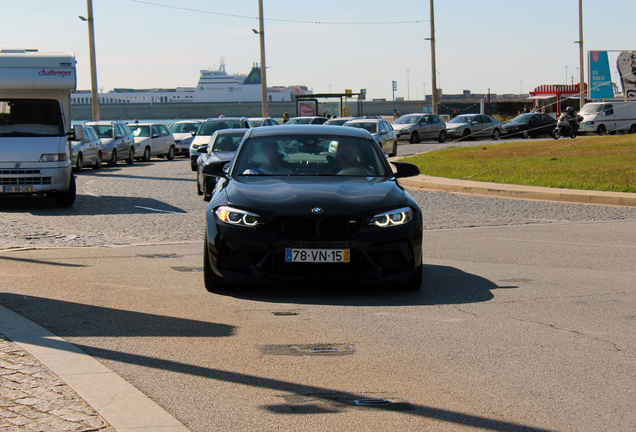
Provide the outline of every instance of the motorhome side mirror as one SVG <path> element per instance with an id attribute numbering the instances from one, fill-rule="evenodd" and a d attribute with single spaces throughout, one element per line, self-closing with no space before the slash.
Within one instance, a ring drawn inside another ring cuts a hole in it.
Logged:
<path id="1" fill-rule="evenodd" d="M 204 176 L 225 178 L 228 174 L 225 168 L 229 161 L 216 161 L 211 163 L 205 164 L 202 168 L 202 173 Z"/>
<path id="2" fill-rule="evenodd" d="M 73 128 L 73 140 L 78 141 L 80 141 L 84 139 L 83 127 L 80 125 L 74 125 Z"/>
<path id="3" fill-rule="evenodd" d="M 397 172 L 394 175 L 395 178 L 413 177 L 421 174 L 418 166 L 411 163 L 405 162 L 390 162 L 397 168 Z"/>

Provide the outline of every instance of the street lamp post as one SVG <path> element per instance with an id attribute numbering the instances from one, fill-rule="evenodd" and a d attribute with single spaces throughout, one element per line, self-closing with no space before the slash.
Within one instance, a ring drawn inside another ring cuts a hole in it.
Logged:
<path id="1" fill-rule="evenodd" d="M 93 121 L 100 121 L 99 98 L 97 80 L 95 47 L 94 28 L 94 22 L 92 0 L 87 0 L 87 13 L 88 17 L 79 16 L 80 20 L 88 22 L 89 44 L 89 53 L 91 73 L 91 94 L 92 116 Z"/>
<path id="2" fill-rule="evenodd" d="M 407 74 L 407 100 L 410 100 L 410 69 L 408 69 L 406 70 Z"/>
<path id="3" fill-rule="evenodd" d="M 566 64 L 565 69 L 565 83 L 567 86 L 568 80 L 568 67 Z"/>
<path id="4" fill-rule="evenodd" d="M 266 71 L 265 48 L 264 20 L 263 11 L 263 0 L 259 0 L 259 31 L 260 47 L 261 69 L 261 86 L 262 108 L 262 117 L 268 117 L 268 99 L 267 88 Z"/>
<path id="5" fill-rule="evenodd" d="M 523 80 L 520 80 L 520 95 L 523 96 Z"/>
<path id="6" fill-rule="evenodd" d="M 424 81 L 423 86 L 423 92 L 424 96 L 423 99 L 425 103 L 426 101 L 426 84 Z"/>
<path id="7" fill-rule="evenodd" d="M 395 93 L 397 90 L 397 83 L 394 79 L 392 82 L 392 97 L 393 111 L 393 115 L 394 121 L 396 118 L 396 114 L 395 116 L 396 111 L 395 102 Z"/>
<path id="8" fill-rule="evenodd" d="M 437 85 L 436 66 L 435 43 L 434 11 L 434 0 L 429 0 L 430 12 L 430 38 L 428 38 L 431 43 L 431 60 L 432 82 L 432 111 L 434 114 L 438 114 L 438 96 Z"/>
<path id="9" fill-rule="evenodd" d="M 580 108 L 582 108 L 585 103 L 584 82 L 584 57 L 583 34 L 583 9 L 582 0 L 579 0 L 579 39 L 577 42 L 579 45 L 579 69 L 580 67 L 579 84 Z"/>

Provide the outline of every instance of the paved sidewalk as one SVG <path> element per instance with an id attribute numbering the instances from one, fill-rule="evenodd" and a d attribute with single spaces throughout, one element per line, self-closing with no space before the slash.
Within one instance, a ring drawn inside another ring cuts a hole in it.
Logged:
<path id="1" fill-rule="evenodd" d="M 65 383 L 37 360 L 13 342 L 0 333 L 0 432 L 14 431 L 27 432 L 34 431 L 49 432 L 67 431 L 86 432 L 91 431 L 116 432 L 104 419 Z"/>

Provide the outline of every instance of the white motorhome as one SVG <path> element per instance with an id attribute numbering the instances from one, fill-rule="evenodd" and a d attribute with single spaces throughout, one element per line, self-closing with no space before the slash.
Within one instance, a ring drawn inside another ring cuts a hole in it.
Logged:
<path id="1" fill-rule="evenodd" d="M 579 132 L 587 132 L 600 134 L 622 132 L 636 133 L 636 101 L 609 101 L 605 102 L 594 102 L 585 104 L 579 113 L 584 118 L 580 124 Z"/>
<path id="2" fill-rule="evenodd" d="M 75 200 L 76 188 L 71 166 L 70 138 L 82 139 L 72 134 L 70 124 L 70 93 L 76 90 L 76 60 L 71 52 L 42 53 L 32 50 L 0 50 L 0 196 L 13 195 L 43 195 L 53 199 L 59 207 L 71 207 Z"/>

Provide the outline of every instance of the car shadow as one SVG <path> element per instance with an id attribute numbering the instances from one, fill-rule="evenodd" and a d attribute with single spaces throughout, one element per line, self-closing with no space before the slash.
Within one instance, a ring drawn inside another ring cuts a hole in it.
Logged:
<path id="1" fill-rule="evenodd" d="M 24 196 L 0 197 L 0 210 L 7 213 L 19 213 L 28 212 L 35 216 L 105 215 L 175 213 L 185 214 L 187 211 L 152 198 L 116 196 L 104 196 L 82 195 L 78 194 L 74 206 L 69 208 L 58 208 L 53 201 L 39 196 Z"/>
<path id="2" fill-rule="evenodd" d="M 76 303 L 9 293 L 0 293 L 0 303 L 62 337 L 157 337 L 225 337 L 233 335 L 235 328 L 228 325 Z M 355 402 L 369 398 L 365 393 L 344 392 L 323 386 L 311 385 L 251 374 L 198 365 L 136 353 L 125 352 L 85 343 L 74 343 L 74 345 L 95 358 L 163 371 L 199 377 L 210 381 L 236 384 L 247 387 L 269 390 L 282 395 L 285 403 L 273 405 L 262 405 L 261 409 L 279 415 L 300 414 L 325 414 L 342 412 L 352 409 L 360 409 Z M 366 410 L 399 412 L 403 415 L 436 420 L 458 425 L 475 427 L 481 430 L 508 432 L 552 432 L 546 429 L 458 411 L 405 402 L 378 404 Z M 38 345 L 60 349 L 68 349 L 48 338 L 34 338 L 27 335 L 24 339 L 31 345 Z M 15 342 L 21 342 L 20 337 L 16 337 Z"/>
<path id="3" fill-rule="evenodd" d="M 223 292 L 224 295 L 247 300 L 277 303 L 309 304 L 347 306 L 410 306 L 479 303 L 494 299 L 493 290 L 519 288 L 515 286 L 501 286 L 483 277 L 463 271 L 454 267 L 434 265 L 423 265 L 423 284 L 420 290 L 400 290 L 399 286 L 390 288 L 329 282 L 297 285 L 291 284 Z"/>

